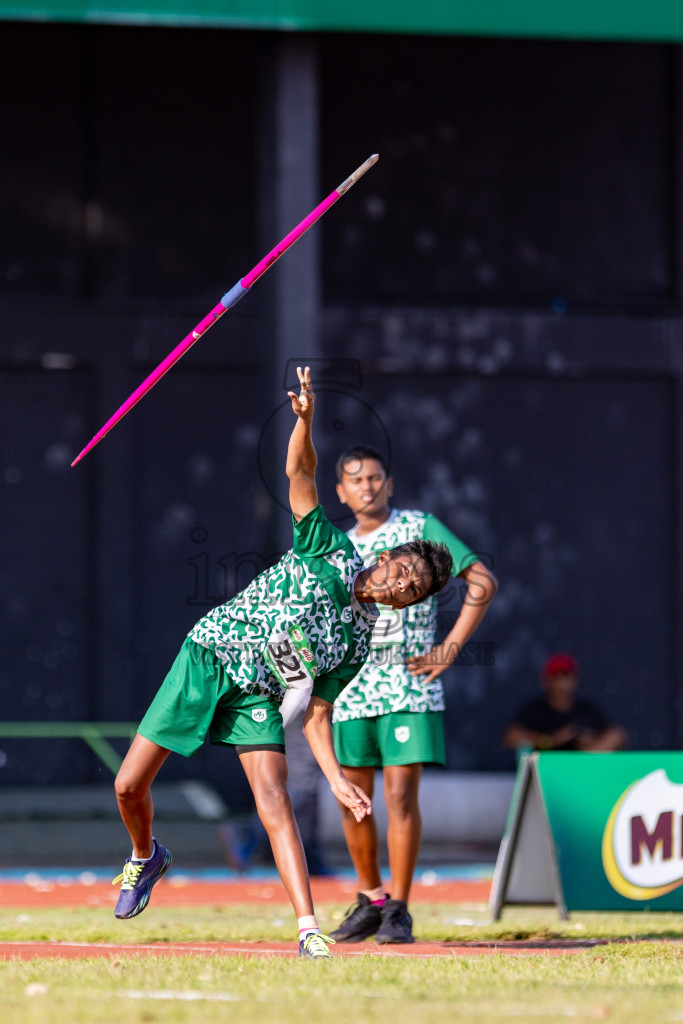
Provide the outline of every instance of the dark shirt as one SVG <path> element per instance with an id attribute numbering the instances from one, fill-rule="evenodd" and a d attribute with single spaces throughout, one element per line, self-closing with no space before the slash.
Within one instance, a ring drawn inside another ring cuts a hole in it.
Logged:
<path id="1" fill-rule="evenodd" d="M 570 725 L 577 726 L 577 732 L 589 731 L 595 733 L 601 733 L 608 727 L 608 723 L 601 711 L 590 701 L 577 699 L 569 712 L 558 711 L 550 706 L 544 698 L 539 698 L 524 704 L 515 717 L 514 724 L 530 731 L 548 735 Z M 578 749 L 577 741 L 574 739 L 553 749 L 567 750 Z"/>

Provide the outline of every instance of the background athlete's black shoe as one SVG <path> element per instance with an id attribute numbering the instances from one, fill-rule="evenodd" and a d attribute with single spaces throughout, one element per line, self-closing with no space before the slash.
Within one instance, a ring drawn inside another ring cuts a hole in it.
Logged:
<path id="1" fill-rule="evenodd" d="M 375 941 L 380 944 L 399 943 L 411 943 L 415 941 L 412 932 L 412 919 L 405 902 L 398 900 L 388 899 L 380 909 L 381 923 L 376 935 Z"/>
<path id="2" fill-rule="evenodd" d="M 337 942 L 350 942 L 361 941 L 375 934 L 380 926 L 382 920 L 380 907 L 373 905 L 365 894 L 358 892 L 356 904 L 350 908 L 340 927 L 334 931 L 330 932 L 330 937 Z"/>

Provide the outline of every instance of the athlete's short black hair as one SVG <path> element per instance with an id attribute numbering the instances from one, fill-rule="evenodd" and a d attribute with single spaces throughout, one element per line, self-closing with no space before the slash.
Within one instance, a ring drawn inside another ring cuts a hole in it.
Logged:
<path id="1" fill-rule="evenodd" d="M 447 547 L 442 543 L 437 543 L 421 539 L 416 539 L 397 546 L 390 550 L 389 554 L 393 559 L 396 555 L 407 554 L 413 554 L 417 555 L 426 561 L 430 569 L 432 580 L 429 590 L 419 599 L 410 603 L 414 604 L 422 602 L 428 597 L 441 591 L 450 579 L 453 565 L 453 559 Z"/>
<path id="2" fill-rule="evenodd" d="M 380 463 L 385 473 L 388 473 L 388 468 L 385 457 L 379 452 L 371 447 L 363 445 L 357 445 L 342 452 L 337 461 L 336 468 L 337 480 L 341 484 L 346 464 L 350 461 L 358 462 L 359 466 L 366 460 L 375 460 Z"/>

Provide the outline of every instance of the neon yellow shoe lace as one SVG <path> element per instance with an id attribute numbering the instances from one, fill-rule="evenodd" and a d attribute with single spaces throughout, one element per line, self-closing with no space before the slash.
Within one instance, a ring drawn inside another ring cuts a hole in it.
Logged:
<path id="1" fill-rule="evenodd" d="M 331 958 L 328 946 L 331 944 L 335 944 L 335 940 L 321 933 L 310 933 L 305 937 L 303 948 L 307 955 L 316 958 Z"/>
<path id="2" fill-rule="evenodd" d="M 134 863 L 128 860 L 124 865 L 122 873 L 115 877 L 112 881 L 112 886 L 121 883 L 121 891 L 133 890 L 140 874 L 144 868 L 144 864 Z"/>

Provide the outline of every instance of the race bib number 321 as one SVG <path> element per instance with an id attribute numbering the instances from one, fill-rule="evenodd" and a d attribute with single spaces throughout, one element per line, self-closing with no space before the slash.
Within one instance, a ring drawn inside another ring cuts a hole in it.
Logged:
<path id="1" fill-rule="evenodd" d="M 281 684 L 288 689 L 302 689 L 311 687 L 317 671 L 317 661 L 301 630 L 295 626 L 285 631 L 278 631 L 271 634 L 266 647 L 265 658 L 271 670 Z"/>

